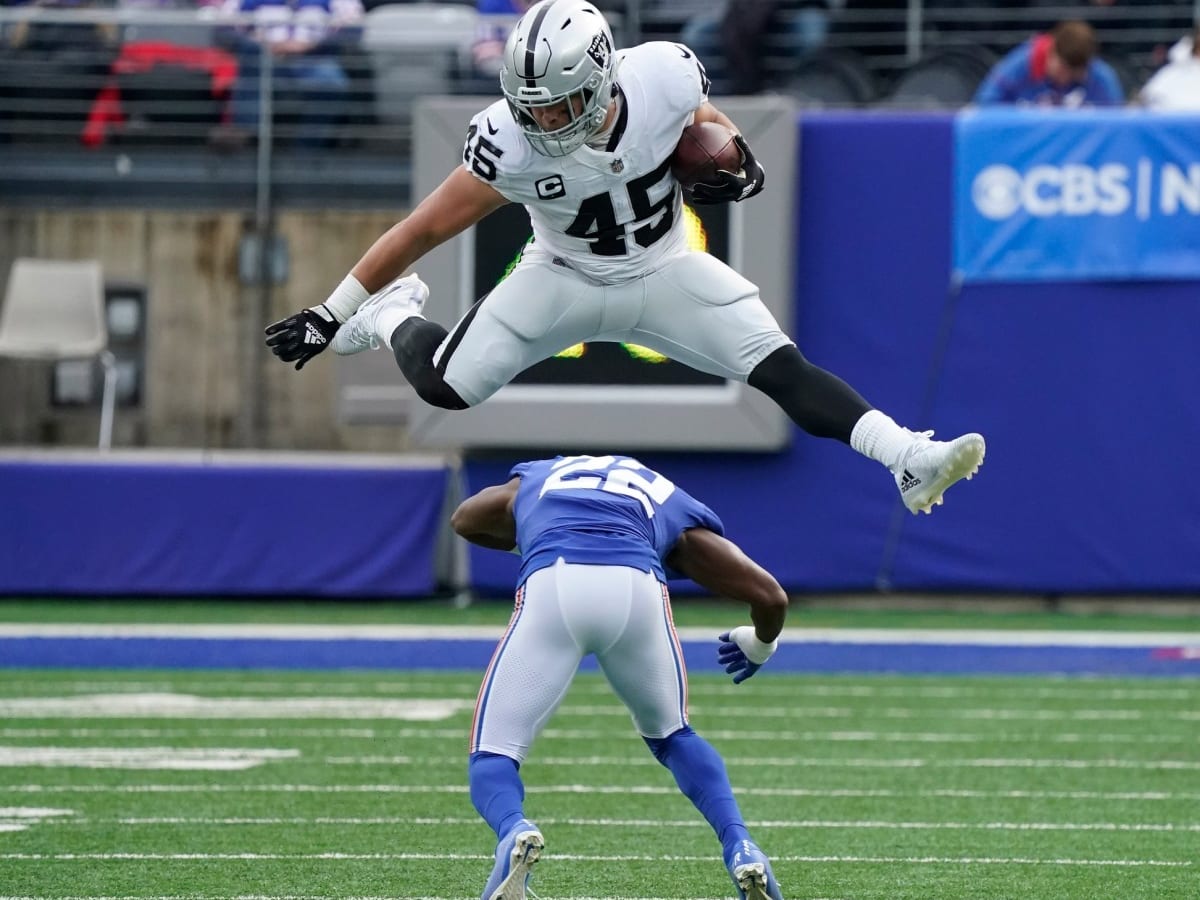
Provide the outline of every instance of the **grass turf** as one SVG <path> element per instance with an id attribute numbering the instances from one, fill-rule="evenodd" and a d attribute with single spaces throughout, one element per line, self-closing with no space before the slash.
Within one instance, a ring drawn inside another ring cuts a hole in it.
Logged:
<path id="1" fill-rule="evenodd" d="M 465 745 L 479 673 L 3 671 L 0 675 L 0 827 L 0 853 L 3 898 L 476 898 L 488 872 L 494 838 L 473 812 L 465 788 Z M 786 675 L 766 671 L 739 688 L 714 675 L 692 678 L 692 723 L 723 753 L 751 831 L 772 857 L 787 898 L 866 900 L 997 898 L 1194 900 L 1200 894 L 1199 683 L 1181 680 Z M 543 898 L 709 898 L 733 896 L 712 833 L 648 753 L 600 676 L 581 675 L 524 765 L 528 814 L 543 826 L 548 850 L 532 885 Z M 157 764 L 222 749 L 291 751 L 249 768 L 199 771 L 142 768 L 119 755 L 139 748 L 143 765 L 162 747 Z M 71 749 L 91 751 L 70 765 L 31 764 L 16 754 L 32 747 L 43 764 Z M 102 695 L 142 694 L 142 714 L 110 708 Z M 179 699 L 180 694 L 214 700 L 201 717 Z"/>

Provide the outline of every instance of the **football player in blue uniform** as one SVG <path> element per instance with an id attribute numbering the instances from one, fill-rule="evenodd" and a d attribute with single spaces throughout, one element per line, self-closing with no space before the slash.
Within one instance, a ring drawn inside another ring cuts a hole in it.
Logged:
<path id="1" fill-rule="evenodd" d="M 488 667 L 479 692 L 470 739 L 469 783 L 472 802 L 498 836 L 494 866 L 482 900 L 523 900 L 527 880 L 545 845 L 540 829 L 525 816 L 519 767 L 532 743 L 563 698 L 583 657 L 593 655 L 650 749 L 713 828 L 722 845 L 724 862 L 742 899 L 783 900 L 768 859 L 749 836 L 719 753 L 688 725 L 686 671 L 673 623 L 666 581 L 667 569 L 685 576 L 712 592 L 749 604 L 751 622 L 721 635 L 719 658 L 738 683 L 753 675 L 774 653 L 789 601 L 779 582 L 722 535 L 722 522 L 710 509 L 664 477 L 626 456 L 575 456 L 521 463 L 513 468 L 508 483 L 488 487 L 461 503 L 450 520 L 456 533 L 481 546 L 520 552 L 521 566 L 514 613 Z"/>
<path id="2" fill-rule="evenodd" d="M 951 484 L 976 472 L 985 455 L 984 439 L 972 433 L 944 443 L 902 427 L 834 375 L 807 361 L 764 304 L 755 285 L 716 257 L 688 248 L 680 186 L 669 163 L 684 128 L 695 122 L 715 122 L 737 131 L 733 122 L 708 100 L 708 78 L 695 54 L 682 44 L 658 41 L 616 51 L 605 17 L 587 0 L 540 0 L 522 16 L 507 39 L 500 76 L 504 97 L 474 116 L 468 128 L 462 163 L 404 219 L 378 239 L 324 303 L 267 326 L 267 343 L 278 357 L 299 367 L 330 345 L 343 356 L 382 346 L 390 348 L 403 374 L 424 401 L 444 409 L 465 409 L 483 402 L 524 369 L 582 341 L 616 341 L 646 346 L 699 371 L 747 383 L 769 395 L 795 423 L 810 434 L 838 439 L 889 468 L 908 510 L 930 512 Z M 511 272 L 449 331 L 420 315 L 429 290 L 409 268 L 423 255 L 509 202 L 524 204 L 529 214 L 534 237 Z M 740 202 L 760 192 L 766 175 L 742 135 L 737 137 L 743 167 L 688 190 L 692 203 Z"/>

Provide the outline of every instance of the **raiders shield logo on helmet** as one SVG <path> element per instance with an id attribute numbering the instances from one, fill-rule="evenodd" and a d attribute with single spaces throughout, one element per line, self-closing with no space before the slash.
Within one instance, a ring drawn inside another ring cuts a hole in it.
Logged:
<path id="1" fill-rule="evenodd" d="M 606 67 L 611 53 L 611 48 L 607 36 L 604 32 L 598 32 L 593 38 L 586 54 L 601 68 Z"/>

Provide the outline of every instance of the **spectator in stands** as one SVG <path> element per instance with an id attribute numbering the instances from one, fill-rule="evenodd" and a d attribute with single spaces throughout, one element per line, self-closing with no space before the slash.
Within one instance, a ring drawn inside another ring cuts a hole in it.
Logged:
<path id="1" fill-rule="evenodd" d="M 1037 35 L 1010 52 L 995 65 L 977 91 L 974 100 L 978 104 L 1025 104 L 1043 106 L 1078 107 L 1086 105 L 1111 106 L 1124 104 L 1124 92 L 1113 68 L 1097 57 L 1097 41 L 1093 28 L 1084 21 L 1070 20 L 1059 23 L 1051 32 Z"/>
<path id="2" fill-rule="evenodd" d="M 22 139 L 34 138 L 73 139 L 79 134 L 87 118 L 92 102 L 102 86 L 119 46 L 119 33 L 115 24 L 83 18 L 79 21 L 43 20 L 34 11 L 29 18 L 11 23 L 4 32 L 0 55 L 0 94 L 4 97 L 0 117 L 8 119 L 2 130 L 11 136 Z M 35 0 L 26 3 L 19 0 L 4 5 L 47 10 L 81 10 L 94 6 L 90 0 Z"/>
<path id="3" fill-rule="evenodd" d="M 783 35 L 787 43 L 776 51 L 788 57 L 801 56 L 823 47 L 828 33 L 831 2 L 827 0 L 727 0 L 715 9 L 695 15 L 684 24 L 680 32 L 680 41 L 695 51 L 705 66 L 714 85 L 713 93 L 756 94 L 767 86 L 768 74 L 764 64 L 769 53 L 769 35 Z"/>
<path id="4" fill-rule="evenodd" d="M 1158 65 L 1163 61 L 1167 47 L 1159 37 L 1164 31 L 1176 32 L 1187 20 L 1182 9 L 1192 7 L 1192 0 L 1023 0 L 1022 5 L 1035 16 L 1041 15 L 1027 30 L 1038 31 L 1065 15 L 1064 8 L 1076 11 L 1069 16 L 1094 23 L 1107 47 L 1109 60 L 1122 75 L 1124 58 L 1131 61 L 1136 57 L 1155 57 Z"/>
<path id="5" fill-rule="evenodd" d="M 498 78 L 504 46 L 514 23 L 532 4 L 533 0 L 477 0 L 476 7 L 480 18 L 476 36 L 471 48 L 475 76 L 492 82 L 492 90 Z"/>
<path id="6" fill-rule="evenodd" d="M 1183 38 L 1168 51 L 1168 62 L 1151 77 L 1139 94 L 1140 103 L 1149 109 L 1167 111 L 1200 111 L 1200 24 L 1191 35 Z"/>
<path id="7" fill-rule="evenodd" d="M 260 116 L 259 88 L 262 54 L 272 54 L 272 76 L 284 123 L 293 118 L 297 124 L 293 143 L 310 149 L 332 145 L 351 84 L 339 58 L 344 47 L 356 44 L 361 36 L 361 23 L 364 13 L 361 0 L 226 0 L 223 12 L 228 16 L 250 17 L 251 22 L 239 21 L 231 34 L 226 37 L 239 61 L 239 73 L 232 98 L 233 139 L 258 129 Z"/>

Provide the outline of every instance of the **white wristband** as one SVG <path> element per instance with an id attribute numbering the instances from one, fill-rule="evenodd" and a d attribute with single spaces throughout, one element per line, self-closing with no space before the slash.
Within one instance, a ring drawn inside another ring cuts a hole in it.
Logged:
<path id="1" fill-rule="evenodd" d="M 324 304 L 339 322 L 343 323 L 347 320 L 356 312 L 360 305 L 368 299 L 370 295 L 360 282 L 352 275 L 347 275 L 331 294 Z"/>
<path id="2" fill-rule="evenodd" d="M 740 626 L 731 632 L 730 637 L 740 648 L 750 662 L 759 665 L 765 663 L 776 651 L 778 644 L 777 639 L 769 643 L 764 642 L 758 639 L 753 626 Z"/>

